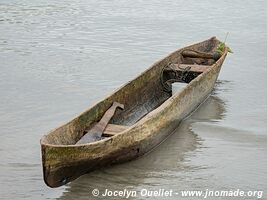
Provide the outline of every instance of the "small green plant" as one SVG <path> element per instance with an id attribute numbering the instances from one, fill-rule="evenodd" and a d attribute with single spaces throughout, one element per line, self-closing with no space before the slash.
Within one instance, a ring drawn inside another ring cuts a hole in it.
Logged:
<path id="1" fill-rule="evenodd" d="M 222 55 L 225 50 L 226 47 L 228 49 L 226 50 L 230 53 L 233 53 L 231 49 L 225 45 L 226 41 L 227 38 L 229 33 L 227 32 L 224 42 L 220 42 L 216 50 L 217 53 L 221 55 Z"/>

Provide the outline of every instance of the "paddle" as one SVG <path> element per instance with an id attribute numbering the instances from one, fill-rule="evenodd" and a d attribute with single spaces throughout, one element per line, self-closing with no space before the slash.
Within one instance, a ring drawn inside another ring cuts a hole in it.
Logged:
<path id="1" fill-rule="evenodd" d="M 113 105 L 106 111 L 104 115 L 99 122 L 95 125 L 89 130 L 88 131 L 76 144 L 83 144 L 92 142 L 97 141 L 101 139 L 102 134 L 104 131 L 111 118 L 112 118 L 115 113 L 117 107 L 124 109 L 124 105 L 117 102 L 113 102 Z"/>

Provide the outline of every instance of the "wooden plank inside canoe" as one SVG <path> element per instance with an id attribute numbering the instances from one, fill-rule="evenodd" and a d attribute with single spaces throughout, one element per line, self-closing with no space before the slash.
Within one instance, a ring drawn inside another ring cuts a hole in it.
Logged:
<path id="1" fill-rule="evenodd" d="M 102 135 L 102 136 L 107 137 L 109 137 L 117 134 L 129 128 L 129 126 L 118 125 L 114 124 L 108 124 Z"/>
<path id="2" fill-rule="evenodd" d="M 215 53 L 211 53 L 198 51 L 192 49 L 190 50 L 185 50 L 181 53 L 184 57 L 197 58 L 211 59 L 218 60 L 221 56 L 221 54 L 216 52 Z"/>
<path id="3" fill-rule="evenodd" d="M 190 67 L 190 70 L 188 71 L 193 72 L 202 73 L 206 71 L 212 67 L 208 65 L 200 65 L 192 64 L 194 65 L 190 64 L 174 64 L 175 66 L 175 70 L 182 71 L 182 69 L 186 69 L 186 68 Z"/>
<path id="4" fill-rule="evenodd" d="M 183 64 L 179 64 L 178 66 L 178 70 L 181 71 L 183 70 L 181 69 L 185 69 L 189 67 L 190 67 L 190 71 L 189 69 L 190 72 L 195 72 L 202 73 L 206 71 L 210 68 L 212 67 L 208 65 L 193 65 Z"/>

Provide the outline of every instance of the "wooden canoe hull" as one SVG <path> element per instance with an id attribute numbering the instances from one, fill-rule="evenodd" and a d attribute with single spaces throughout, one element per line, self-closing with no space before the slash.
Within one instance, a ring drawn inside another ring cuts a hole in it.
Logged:
<path id="1" fill-rule="evenodd" d="M 65 132 L 66 137 L 72 137 L 76 133 L 80 134 L 90 119 L 88 112 L 95 108 L 95 115 L 101 115 L 108 106 L 105 106 L 105 102 L 111 102 L 115 100 L 119 101 L 126 97 L 128 87 L 132 88 L 136 87 L 138 90 L 138 84 L 143 81 L 146 82 L 146 75 L 151 76 L 170 61 L 173 61 L 182 49 L 176 51 L 160 61 L 156 63 L 148 70 L 130 82 L 101 102 L 79 116 L 67 124 L 49 133 L 53 135 L 54 144 L 48 144 L 46 136 L 41 139 L 43 170 L 44 179 L 47 185 L 51 187 L 58 187 L 71 181 L 86 173 L 102 167 L 131 160 L 148 152 L 165 140 L 173 131 L 182 119 L 188 115 L 200 105 L 209 95 L 213 89 L 221 68 L 223 62 L 228 52 L 225 52 L 217 62 L 209 69 L 190 82 L 181 92 L 176 94 L 168 99 L 161 105 L 149 113 L 144 117 L 126 130 L 112 137 L 92 143 L 81 145 L 68 144 L 68 141 L 64 141 L 61 136 Z M 195 48 L 193 45 L 185 48 Z M 202 45 L 202 43 L 197 43 L 196 45 Z"/>

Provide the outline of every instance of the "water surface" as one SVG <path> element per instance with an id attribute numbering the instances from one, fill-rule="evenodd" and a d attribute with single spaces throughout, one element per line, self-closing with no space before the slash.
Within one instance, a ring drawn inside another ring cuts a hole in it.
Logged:
<path id="1" fill-rule="evenodd" d="M 186 189 L 197 190 L 213 189 L 220 190 L 224 189 L 261 190 L 267 192 L 267 174 L 266 170 L 267 136 L 266 130 L 267 118 L 267 96 L 265 87 L 267 71 L 265 57 L 267 50 L 267 17 L 265 1 L 227 1 L 192 1 L 173 0 L 163 1 L 156 0 L 148 1 L 98 1 L 88 0 L 68 1 L 32 1 L 0 0 L 0 125 L 1 129 L 0 140 L 0 198 L 5 199 L 85 199 L 92 198 L 91 192 L 92 188 L 111 189 L 131 188 L 138 190 L 142 188 L 172 188 L 178 190 Z M 230 32 L 228 42 L 235 54 L 228 56 L 224 64 L 214 93 L 193 115 L 181 124 L 168 140 L 148 155 L 134 161 L 91 173 L 66 186 L 55 189 L 47 188 L 42 179 L 41 159 L 39 140 L 44 133 L 68 121 L 111 92 L 143 71 L 154 62 L 180 47 L 215 36 L 223 40 L 226 32 Z"/>

